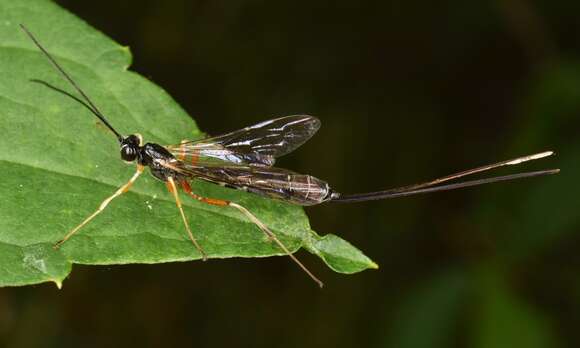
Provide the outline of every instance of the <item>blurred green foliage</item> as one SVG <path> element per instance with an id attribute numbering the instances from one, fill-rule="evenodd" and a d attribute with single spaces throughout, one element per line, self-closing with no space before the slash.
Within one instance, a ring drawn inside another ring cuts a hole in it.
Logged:
<path id="1" fill-rule="evenodd" d="M 580 267 L 577 202 L 579 167 L 580 85 L 579 2 L 567 1 L 502 0 L 477 2 L 315 1 L 117 1 L 83 2 L 60 0 L 63 5 L 117 41 L 130 46 L 135 58 L 134 69 L 164 87 L 198 122 L 201 129 L 212 134 L 238 128 L 267 117 L 304 112 L 319 116 L 324 125 L 316 137 L 279 164 L 326 179 L 341 192 L 356 192 L 417 182 L 476 165 L 548 149 L 556 150 L 557 157 L 525 168 L 561 167 L 559 176 L 391 201 L 317 207 L 307 210 L 315 230 L 334 231 L 364 249 L 382 268 L 347 278 L 327 272 L 313 263 L 306 262 L 328 282 L 324 291 L 316 291 L 288 261 L 275 259 L 157 266 L 135 266 L 101 270 L 79 267 L 60 293 L 49 287 L 1 290 L 0 334 L 9 346 L 103 346 L 112 340 L 118 345 L 158 346 L 162 345 L 320 347 L 571 347 L 580 345 Z"/>

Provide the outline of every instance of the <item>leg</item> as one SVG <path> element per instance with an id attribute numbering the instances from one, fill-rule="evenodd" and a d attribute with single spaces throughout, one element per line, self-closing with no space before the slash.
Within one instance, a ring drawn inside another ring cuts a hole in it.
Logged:
<path id="1" fill-rule="evenodd" d="M 113 199 L 128 191 L 131 186 L 136 180 L 143 171 L 144 167 L 140 165 L 137 165 L 137 171 L 133 176 L 126 184 L 122 186 L 111 196 L 103 201 L 97 210 L 83 221 L 83 222 L 66 234 L 64 238 L 56 243 L 53 247 L 57 249 L 73 235 L 95 217 L 102 212 Z"/>
<path id="2" fill-rule="evenodd" d="M 202 197 L 192 192 L 191 188 L 187 182 L 188 181 L 181 181 L 180 183 L 185 192 L 193 198 L 201 202 L 212 205 L 225 207 L 226 206 L 235 208 L 241 212 L 263 232 L 269 239 L 274 241 L 297 265 L 322 288 L 324 284 L 294 256 L 266 225 L 248 210 L 244 207 L 236 203 L 224 200 Z"/>
<path id="3" fill-rule="evenodd" d="M 167 184 L 169 191 L 173 194 L 176 201 L 176 204 L 180 212 L 183 221 L 191 241 L 197 249 L 198 249 L 202 256 L 203 261 L 207 261 L 207 255 L 198 243 L 194 237 L 191 231 L 185 215 L 178 194 L 174 180 L 172 177 L 168 177 L 168 181 Z"/>

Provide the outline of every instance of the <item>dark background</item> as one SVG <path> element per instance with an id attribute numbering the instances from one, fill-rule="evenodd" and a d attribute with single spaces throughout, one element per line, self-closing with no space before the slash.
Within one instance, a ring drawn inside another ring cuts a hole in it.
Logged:
<path id="1" fill-rule="evenodd" d="M 559 166 L 564 171 L 557 176 L 394 200 L 347 205 L 331 204 L 307 209 L 313 228 L 322 233 L 335 233 L 357 245 L 382 268 L 350 276 L 333 273 L 318 258 L 301 251 L 298 256 L 327 284 L 321 291 L 287 258 L 240 259 L 187 263 L 101 267 L 77 266 L 60 291 L 53 284 L 5 289 L 0 293 L 0 340 L 10 347 L 194 346 L 199 347 L 572 347 L 580 345 L 580 246 L 578 198 L 580 102 L 580 2 L 508 0 L 484 1 L 357 1 L 186 1 L 87 1 L 59 0 L 60 4 L 133 51 L 135 70 L 166 89 L 209 134 L 217 134 L 278 116 L 305 112 L 319 117 L 324 125 L 315 138 L 278 164 L 328 180 L 338 191 L 359 192 L 409 184 L 491 162 L 550 149 L 558 151 L 558 157 L 531 164 L 520 170 Z"/>

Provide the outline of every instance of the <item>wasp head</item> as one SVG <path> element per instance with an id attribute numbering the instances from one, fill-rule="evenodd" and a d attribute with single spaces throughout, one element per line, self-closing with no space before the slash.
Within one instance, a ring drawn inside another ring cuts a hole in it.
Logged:
<path id="1" fill-rule="evenodd" d="M 120 150 L 122 159 L 127 162 L 131 162 L 135 160 L 139 154 L 140 148 L 142 144 L 142 137 L 138 134 L 133 134 L 126 137 L 121 141 L 121 145 Z"/>

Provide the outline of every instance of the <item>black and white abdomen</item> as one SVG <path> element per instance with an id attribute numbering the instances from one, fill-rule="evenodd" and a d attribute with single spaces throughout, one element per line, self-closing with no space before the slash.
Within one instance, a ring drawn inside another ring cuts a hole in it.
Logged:
<path id="1" fill-rule="evenodd" d="M 312 176 L 299 174 L 284 174 L 275 179 L 270 177 L 269 179 L 261 178 L 260 175 L 249 176 L 245 178 L 245 183 L 241 188 L 246 191 L 264 196 L 289 202 L 294 204 L 306 206 L 319 204 L 331 198 L 331 189 L 327 183 L 319 179 Z"/>
<path id="2" fill-rule="evenodd" d="M 327 183 L 315 177 L 308 175 L 296 174 L 292 174 L 287 176 L 286 186 L 283 190 L 286 195 L 285 199 L 295 204 L 304 205 L 313 205 L 322 203 L 330 198 L 331 190 Z"/>
<path id="3" fill-rule="evenodd" d="M 270 167 L 263 168 L 257 167 L 243 167 L 231 166 L 233 167 L 211 168 L 196 168 L 196 177 L 200 179 L 216 183 L 226 187 L 233 188 L 260 195 L 269 198 L 279 199 L 287 202 L 299 205 L 314 205 L 319 204 L 332 198 L 332 191 L 327 183 L 319 179 L 312 176 L 294 173 L 289 171 Z"/>

